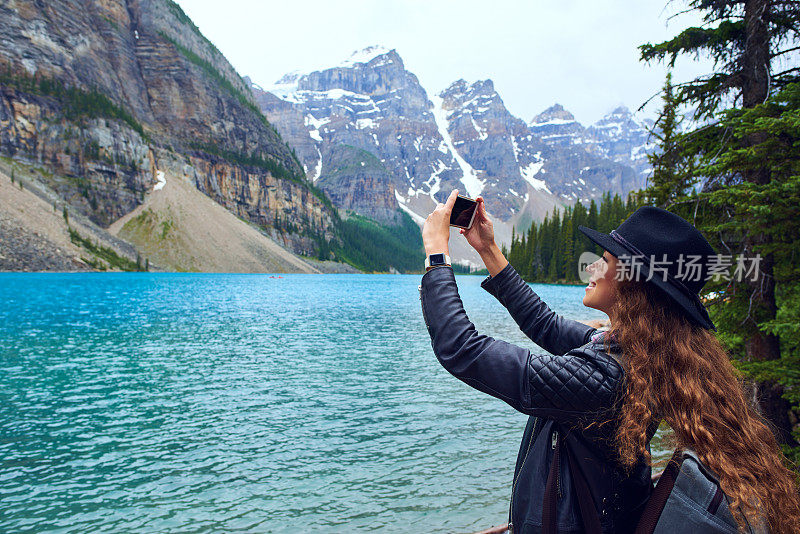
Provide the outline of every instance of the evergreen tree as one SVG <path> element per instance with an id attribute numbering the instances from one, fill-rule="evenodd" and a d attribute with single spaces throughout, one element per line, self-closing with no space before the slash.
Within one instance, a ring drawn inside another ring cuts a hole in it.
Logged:
<path id="1" fill-rule="evenodd" d="M 587 220 L 586 226 L 594 229 L 598 228 L 598 211 L 597 204 L 593 198 L 590 204 Z M 592 251 L 600 255 L 602 251 L 599 250 L 600 247 L 592 242 L 591 241 L 588 250 Z"/>
<path id="2" fill-rule="evenodd" d="M 541 282 L 575 282 L 579 280 L 578 263 L 581 254 L 586 251 L 593 251 L 599 254 L 603 251 L 578 230 L 578 226 L 583 225 L 592 228 L 615 228 L 639 206 L 634 195 L 629 195 L 624 203 L 619 195 L 611 197 L 610 193 L 605 193 L 599 213 L 596 202 L 592 200 L 588 209 L 579 202 L 561 209 L 555 207 L 552 213 L 547 215 L 541 223 L 535 223 L 525 232 L 521 232 L 520 237 L 512 230 L 512 244 L 508 250 L 502 249 L 509 261 L 525 280 Z"/>
<path id="3" fill-rule="evenodd" d="M 564 212 L 561 235 L 561 257 L 559 275 L 559 279 L 564 279 L 571 282 L 575 277 L 569 275 L 573 266 L 572 262 L 573 258 L 573 239 L 574 241 L 572 222 L 572 210 L 568 207 Z"/>
<path id="4" fill-rule="evenodd" d="M 798 215 L 785 200 L 796 200 L 796 161 L 798 101 L 794 99 L 800 66 L 782 66 L 789 53 L 796 51 L 800 28 L 800 3 L 765 0 L 691 0 L 688 8 L 703 16 L 703 27 L 687 28 L 670 41 L 640 46 L 643 61 L 666 61 L 671 68 L 679 55 L 706 55 L 714 61 L 715 73 L 675 86 L 674 98 L 678 104 L 695 110 L 695 118 L 708 123 L 673 137 L 670 146 L 662 146 L 661 154 L 673 159 L 663 159 L 662 182 L 655 181 L 648 195 L 657 202 L 663 199 L 672 210 L 698 225 L 720 253 L 761 258 L 755 276 L 707 284 L 705 290 L 712 298 L 708 304 L 721 336 L 733 354 L 745 362 L 772 362 L 757 368 L 772 370 L 772 374 L 750 370 L 760 381 L 760 397 L 764 413 L 777 427 L 779 438 L 791 443 L 787 400 L 795 386 L 787 387 L 795 373 L 790 365 L 798 356 L 798 307 L 784 298 L 798 291 L 797 270 L 781 263 L 796 254 L 797 232 L 791 237 L 792 223 L 789 217 Z M 703 185 L 698 195 L 684 189 L 695 185 Z M 787 336 L 788 343 L 782 343 L 781 336 Z M 775 203 L 785 208 L 775 211 Z"/>
<path id="5" fill-rule="evenodd" d="M 670 201 L 676 197 L 683 197 L 688 187 L 686 183 L 687 177 L 691 176 L 690 172 L 681 173 L 678 169 L 680 158 L 680 148 L 676 139 L 682 119 L 678 118 L 679 103 L 675 96 L 671 73 L 668 72 L 662 94 L 663 108 L 650 134 L 657 139 L 659 147 L 657 152 L 648 154 L 648 159 L 652 167 L 652 175 L 649 180 L 649 185 L 644 194 L 648 197 L 644 199 L 647 203 L 662 207 L 667 207 Z"/>

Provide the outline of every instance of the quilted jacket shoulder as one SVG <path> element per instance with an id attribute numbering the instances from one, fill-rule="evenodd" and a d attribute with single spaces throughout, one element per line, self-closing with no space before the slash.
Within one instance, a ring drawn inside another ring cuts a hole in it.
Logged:
<path id="1" fill-rule="evenodd" d="M 486 288 L 498 296 L 525 333 L 551 354 L 534 353 L 522 347 L 479 334 L 467 316 L 458 293 L 453 270 L 448 267 L 435 268 L 424 274 L 420 288 L 423 313 L 435 353 L 441 364 L 454 376 L 478 389 L 503 400 L 523 413 L 571 422 L 605 415 L 620 384 L 623 373 L 621 366 L 596 343 L 588 339 L 597 330 L 578 322 L 566 319 L 554 313 L 536 296 L 523 294 L 532 291 L 509 266 Z"/>
<path id="2" fill-rule="evenodd" d="M 546 415 L 560 419 L 568 419 L 567 414 L 573 414 L 589 419 L 605 415 L 612 405 L 623 376 L 622 368 L 618 362 L 596 345 L 590 342 L 585 345 L 571 350 L 561 356 L 553 356 L 545 354 L 531 354 L 529 366 L 537 371 L 530 376 L 530 400 L 531 412 L 538 415 Z M 550 410 L 543 414 L 536 406 L 551 406 Z"/>
<path id="3" fill-rule="evenodd" d="M 499 275 L 484 280 L 483 287 L 503 304 L 524 333 L 546 352 L 533 351 L 478 333 L 464 311 L 452 268 L 439 266 L 423 275 L 420 291 L 422 311 L 436 357 L 445 369 L 459 379 L 479 390 L 499 398 L 530 417 L 516 463 L 509 521 L 514 523 L 514 534 L 541 532 L 543 493 L 554 450 L 551 445 L 557 435 L 563 436 L 565 447 L 578 462 L 588 482 L 597 509 L 601 515 L 603 532 L 631 532 L 651 491 L 649 466 L 643 463 L 630 472 L 624 472 L 616 466 L 612 435 L 615 425 L 615 401 L 623 386 L 624 370 L 619 361 L 619 347 L 613 343 L 606 344 L 601 332 L 585 324 L 556 315 L 508 265 Z M 558 532 L 582 532 L 581 520 L 567 465 L 562 465 L 563 494 L 558 503 Z"/>

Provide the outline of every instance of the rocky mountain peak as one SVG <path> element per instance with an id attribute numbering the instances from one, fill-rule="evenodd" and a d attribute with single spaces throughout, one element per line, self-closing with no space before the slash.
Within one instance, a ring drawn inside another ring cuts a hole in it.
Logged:
<path id="1" fill-rule="evenodd" d="M 558 124 L 558 123 L 563 124 L 569 122 L 576 122 L 573 114 L 568 111 L 560 104 L 556 103 L 539 114 L 534 117 L 530 122 L 531 126 L 541 125 L 545 123 Z"/>
<path id="2" fill-rule="evenodd" d="M 625 105 L 620 105 L 611 111 L 607 116 L 624 117 L 632 117 L 632 113 Z"/>
<path id="3" fill-rule="evenodd" d="M 458 109 L 472 113 L 483 113 L 491 109 L 506 111 L 501 98 L 495 90 L 492 79 L 480 80 L 470 84 L 462 79 L 458 79 L 447 88 L 438 94 L 442 101 L 442 107 L 446 110 L 451 110 Z"/>
<path id="4" fill-rule="evenodd" d="M 443 97 L 469 93 L 476 94 L 496 94 L 492 79 L 479 80 L 473 83 L 470 83 L 463 79 L 459 79 L 450 84 L 451 85 L 438 94 Z"/>
<path id="5" fill-rule="evenodd" d="M 642 133 L 647 129 L 635 119 L 633 114 L 626 106 L 622 105 L 617 107 L 589 128 L 594 135 L 608 135 L 612 134 L 616 136 L 623 135 L 630 135 L 630 132 Z"/>
<path id="6" fill-rule="evenodd" d="M 457 80 L 453 82 L 446 88 L 439 93 L 440 96 L 444 97 L 447 95 L 452 95 L 461 94 L 465 93 L 470 85 L 467 81 L 462 78 Z"/>
<path id="7" fill-rule="evenodd" d="M 373 68 L 386 65 L 396 65 L 401 69 L 405 68 L 402 59 L 395 49 L 389 49 L 380 45 L 373 45 L 360 50 L 354 51 L 350 57 L 337 66 L 341 68 L 350 68 L 362 65 L 365 65 Z"/>
<path id="8" fill-rule="evenodd" d="M 654 149 L 653 141 L 650 137 L 651 122 L 645 121 L 639 122 L 627 106 L 620 105 L 587 129 L 585 142 L 594 146 L 602 155 L 620 163 L 631 166 L 636 173 L 636 185 L 643 184 L 651 169 L 646 155 Z"/>
<path id="9" fill-rule="evenodd" d="M 415 75 L 406 70 L 402 59 L 396 50 L 378 46 L 372 46 L 355 52 L 348 58 L 336 66 L 306 73 L 294 72 L 285 75 L 267 90 L 283 98 L 292 93 L 313 92 L 319 97 L 327 96 L 334 99 L 341 97 L 343 93 L 365 95 L 372 97 L 386 95 L 396 92 L 411 100 L 428 99 L 419 92 L 420 85 Z"/>
<path id="10" fill-rule="evenodd" d="M 556 103 L 532 119 L 529 125 L 533 133 L 549 144 L 566 147 L 581 143 L 581 137 L 583 136 L 585 129 L 575 118 L 573 114 L 565 109 L 561 104 Z"/>
<path id="11" fill-rule="evenodd" d="M 297 71 L 293 71 L 288 73 L 287 73 L 279 79 L 276 83 L 276 85 L 296 85 L 298 80 L 304 73 Z"/>

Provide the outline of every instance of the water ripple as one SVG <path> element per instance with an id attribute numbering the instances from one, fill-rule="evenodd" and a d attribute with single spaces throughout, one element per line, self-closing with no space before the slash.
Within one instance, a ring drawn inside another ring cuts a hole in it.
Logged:
<path id="1" fill-rule="evenodd" d="M 253 275 L 99 274 L 30 275 L 0 274 L 0 478 L 0 532 L 328 532 L 382 530 L 390 532 L 467 532 L 504 521 L 514 461 L 526 418 L 505 404 L 471 389 L 445 372 L 434 357 L 418 304 L 418 276 L 286 275 L 281 279 Z M 538 350 L 518 330 L 501 306 L 479 287 L 478 277 L 461 277 L 459 283 L 468 313 L 480 331 Z M 551 306 L 572 318 L 598 317 L 581 306 L 582 288 L 541 285 L 535 288 Z"/>

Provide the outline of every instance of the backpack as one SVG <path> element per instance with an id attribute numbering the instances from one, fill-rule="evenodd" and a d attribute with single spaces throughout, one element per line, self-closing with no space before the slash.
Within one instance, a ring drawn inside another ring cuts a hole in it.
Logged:
<path id="1" fill-rule="evenodd" d="M 692 450 L 679 450 L 673 455 L 659 479 L 641 515 L 635 534 L 677 534 L 681 533 L 704 534 L 738 534 L 737 524 L 728 506 L 728 500 L 719 485 L 718 479 L 700 460 Z M 567 454 L 576 491 L 585 533 L 601 534 L 600 520 L 585 479 L 578 466 Z M 752 534 L 765 534 L 769 531 L 762 525 L 757 528 L 749 524 L 746 531 Z M 546 512 L 544 521 L 551 523 L 542 530 L 553 532 L 554 523 Z"/>
<path id="2" fill-rule="evenodd" d="M 671 534 L 682 532 L 717 534 L 738 534 L 737 524 L 729 508 L 728 499 L 720 487 L 718 479 L 700 460 L 693 450 L 680 450 L 675 452 L 661 476 L 643 512 L 636 530 L 636 534 Z M 746 532 L 753 534 L 768 532 L 766 528 L 757 529 L 748 523 Z"/>

